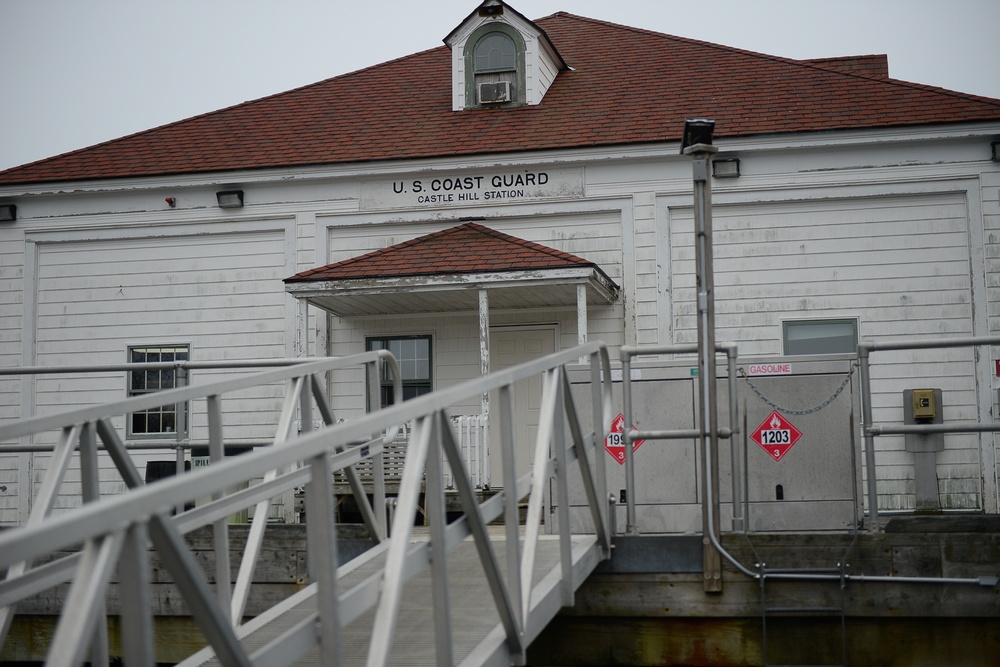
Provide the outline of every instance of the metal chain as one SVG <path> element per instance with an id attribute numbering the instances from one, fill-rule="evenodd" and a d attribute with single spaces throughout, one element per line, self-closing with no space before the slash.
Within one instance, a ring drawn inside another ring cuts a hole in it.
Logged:
<path id="1" fill-rule="evenodd" d="M 845 376 L 844 380 L 831 396 L 817 406 L 803 410 L 796 410 L 783 407 L 774 402 L 764 395 L 749 379 L 742 368 L 737 369 L 739 373 L 743 378 L 747 384 L 762 401 L 782 413 L 796 415 L 805 415 L 820 411 L 826 407 L 838 397 L 848 385 L 858 365 L 857 363 L 852 363 L 850 371 Z"/>

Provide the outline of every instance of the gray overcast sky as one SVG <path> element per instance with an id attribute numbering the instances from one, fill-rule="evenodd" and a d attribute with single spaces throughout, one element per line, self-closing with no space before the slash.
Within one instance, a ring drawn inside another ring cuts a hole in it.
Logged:
<path id="1" fill-rule="evenodd" d="M 0 170 L 321 80 L 443 44 L 441 40 L 480 3 L 475 0 L 0 0 Z M 548 0 L 511 0 L 510 5 L 532 20 L 561 11 L 790 58 L 807 58 L 887 53 L 892 77 L 1000 99 L 1000 0 Z"/>

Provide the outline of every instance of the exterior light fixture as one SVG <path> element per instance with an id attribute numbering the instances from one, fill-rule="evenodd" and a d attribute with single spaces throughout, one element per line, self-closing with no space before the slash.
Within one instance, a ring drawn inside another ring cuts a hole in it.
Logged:
<path id="1" fill-rule="evenodd" d="M 1000 140 L 991 143 L 991 157 L 993 161 L 1000 162 Z"/>
<path id="2" fill-rule="evenodd" d="M 16 205 L 12 204 L 0 204 L 0 222 L 11 222 L 16 220 Z"/>
<path id="3" fill-rule="evenodd" d="M 697 150 L 696 147 L 701 146 L 706 146 L 711 147 L 715 121 L 713 120 L 700 118 L 685 120 L 683 137 L 681 147 L 681 154 L 687 154 L 697 152 L 705 152 L 702 150 Z"/>
<path id="4" fill-rule="evenodd" d="M 218 206 L 223 209 L 236 208 L 242 208 L 244 204 L 243 196 L 244 194 L 242 190 L 229 190 L 225 191 L 220 191 L 216 193 L 217 195 Z"/>
<path id="5" fill-rule="evenodd" d="M 736 178 L 741 175 L 740 168 L 740 160 L 737 158 L 725 158 L 721 159 L 717 159 L 712 162 L 712 167 L 713 177 L 719 179 L 732 178 Z"/>

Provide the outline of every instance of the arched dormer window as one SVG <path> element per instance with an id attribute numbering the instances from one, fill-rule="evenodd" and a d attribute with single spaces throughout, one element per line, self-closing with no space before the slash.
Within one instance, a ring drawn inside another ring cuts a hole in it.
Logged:
<path id="1" fill-rule="evenodd" d="M 525 103 L 525 41 L 518 32 L 506 24 L 492 22 L 482 26 L 473 33 L 466 43 L 465 54 L 466 94 L 466 108 L 480 108 L 498 106 L 517 106 Z"/>
<path id="2" fill-rule="evenodd" d="M 513 40 L 508 36 L 500 32 L 490 32 L 478 41 L 475 47 L 475 53 L 474 68 L 476 73 L 516 70 L 517 60 L 517 53 Z"/>

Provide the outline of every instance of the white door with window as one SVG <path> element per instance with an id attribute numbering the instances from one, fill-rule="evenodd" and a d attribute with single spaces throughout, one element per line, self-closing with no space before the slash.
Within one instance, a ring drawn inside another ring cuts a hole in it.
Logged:
<path id="1" fill-rule="evenodd" d="M 551 328 L 495 328 L 490 330 L 490 362 L 491 372 L 511 367 L 555 352 L 556 329 Z M 534 444 L 538 432 L 542 385 L 540 375 L 519 381 L 513 390 L 514 413 L 513 417 L 514 429 L 515 458 L 518 477 L 530 471 L 534 453 Z M 502 463 L 498 422 L 499 408 L 497 393 L 491 394 L 490 462 L 490 482 L 493 487 L 503 486 Z"/>

